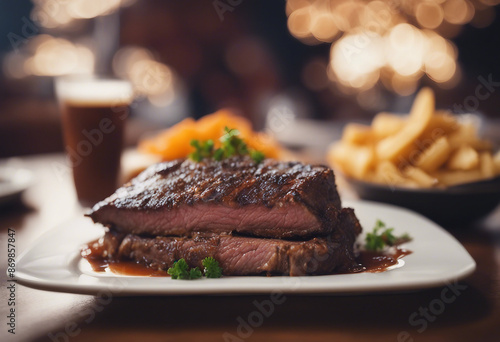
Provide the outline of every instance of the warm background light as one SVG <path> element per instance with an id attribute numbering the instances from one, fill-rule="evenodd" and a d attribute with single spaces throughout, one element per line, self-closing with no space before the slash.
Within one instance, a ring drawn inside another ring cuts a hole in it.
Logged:
<path id="1" fill-rule="evenodd" d="M 132 5 L 137 0 L 77 0 L 65 1 L 43 0 L 33 0 L 34 6 L 31 17 L 41 26 L 47 28 L 60 28 L 58 27 L 74 24 L 76 19 L 89 19 L 113 13 L 117 11 L 121 7 Z"/>
<path id="2" fill-rule="evenodd" d="M 121 78 L 128 79 L 131 83 L 137 96 L 145 96 L 154 106 L 163 107 L 171 103 L 174 99 L 176 87 L 176 77 L 170 67 L 156 60 L 153 53 L 149 50 L 141 47 L 131 46 L 121 48 L 117 51 L 113 59 L 113 72 Z"/>
<path id="3" fill-rule="evenodd" d="M 287 0 L 288 29 L 292 35 L 307 44 L 312 45 L 324 42 L 331 43 L 330 61 L 325 71 L 329 78 L 344 92 L 364 92 L 381 83 L 388 89 L 402 95 L 408 95 L 416 89 L 419 81 L 424 76 L 446 89 L 460 80 L 460 69 L 457 63 L 457 48 L 450 39 L 459 33 L 462 25 L 469 23 L 477 27 L 485 27 L 494 20 L 495 13 L 491 6 L 499 4 L 500 0 L 410 0 L 388 1 L 375 0 L 371 1 L 353 0 Z M 311 73 L 317 73 L 317 68 L 306 66 L 303 72 L 303 78 L 310 89 L 316 88 L 311 81 L 315 76 Z"/>
<path id="4" fill-rule="evenodd" d="M 451 40 L 459 34 L 463 25 L 469 23 L 476 27 L 484 27 L 493 22 L 495 15 L 494 7 L 500 0 L 288 0 L 286 4 L 287 28 L 293 36 L 308 45 L 331 44 L 329 59 L 307 63 L 300 72 L 304 86 L 314 91 L 320 91 L 324 89 L 340 90 L 345 93 L 363 93 L 375 87 L 383 87 L 398 94 L 407 95 L 417 88 L 421 79 L 425 78 L 446 89 L 457 84 L 461 77 L 460 66 L 457 61 L 457 48 Z M 17 51 L 8 52 L 3 59 L 3 70 L 8 77 L 19 79 L 31 76 L 56 76 L 73 73 L 91 74 L 100 70 L 103 46 L 96 38 L 95 29 L 102 16 L 108 16 L 133 3 L 137 0 L 75 0 L 69 1 L 33 0 L 34 6 L 30 18 L 43 29 L 44 33 L 32 38 Z M 163 105 L 171 101 L 177 82 L 171 66 L 161 63 L 152 52 L 143 48 L 133 46 L 120 49 L 113 58 L 113 70 L 118 76 L 128 79 L 133 83 L 137 93 L 147 98 L 152 104 Z M 231 45 L 224 57 L 231 72 L 244 77 L 254 74 L 266 61 L 265 49 L 257 40 L 247 39 Z M 86 31 L 87 36 L 77 36 L 77 32 Z M 110 50 L 108 60 L 112 58 L 114 50 Z"/>
<path id="5" fill-rule="evenodd" d="M 122 7 L 131 5 L 137 0 L 77 0 L 67 1 L 33 0 L 34 6 L 31 16 L 36 23 L 47 29 L 50 34 L 40 34 L 33 37 L 17 50 L 10 51 L 3 59 L 3 71 L 10 78 L 20 79 L 31 76 L 47 76 L 51 77 L 72 74 L 94 74 L 96 70 L 98 45 L 96 45 L 95 38 L 90 35 L 82 35 L 77 38 L 66 39 L 53 36 L 58 29 L 72 33 L 72 25 L 76 28 L 81 24 L 88 23 L 88 19 L 110 15 Z M 179 82 L 170 67 L 158 61 L 151 50 L 134 46 L 128 46 L 120 49 L 114 53 L 112 67 L 114 72 L 117 76 L 130 81 L 134 88 L 134 92 L 137 96 L 146 98 L 153 106 L 164 107 L 168 105 L 174 100 Z"/>
<path id="6" fill-rule="evenodd" d="M 23 78 L 31 75 L 40 76 L 58 76 L 68 74 L 91 74 L 94 70 L 95 58 L 91 48 L 86 45 L 85 42 L 76 42 L 74 43 L 62 38 L 56 38 L 46 34 L 42 34 L 31 39 L 19 52 L 13 51 L 8 54 L 4 60 L 4 70 L 9 77 L 16 78 Z"/>

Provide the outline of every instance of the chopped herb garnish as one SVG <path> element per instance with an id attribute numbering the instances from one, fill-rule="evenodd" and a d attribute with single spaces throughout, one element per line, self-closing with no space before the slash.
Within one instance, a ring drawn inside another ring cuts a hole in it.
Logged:
<path id="1" fill-rule="evenodd" d="M 221 143 L 221 148 L 223 151 L 224 158 L 228 158 L 234 155 L 245 155 L 249 153 L 246 143 L 240 138 L 237 136 L 241 133 L 236 129 L 231 129 L 227 127 L 224 128 L 225 134 L 219 139 Z"/>
<path id="2" fill-rule="evenodd" d="M 230 129 L 226 126 L 224 129 L 225 133 L 220 139 L 220 141 L 224 143 L 230 141 L 234 138 L 241 140 L 242 139 L 237 138 L 237 134 L 238 136 L 240 134 L 239 130 L 235 129 Z"/>
<path id="3" fill-rule="evenodd" d="M 172 279 L 190 279 L 190 274 L 188 270 L 190 268 L 184 259 L 179 259 L 178 261 L 174 262 L 174 265 L 170 268 L 169 268 L 167 272 L 170 276 L 171 275 Z"/>
<path id="4" fill-rule="evenodd" d="M 219 161 L 223 159 L 224 155 L 224 150 L 220 148 L 216 150 L 214 154 L 214 159 L 217 161 Z"/>
<path id="5" fill-rule="evenodd" d="M 380 220 L 377 220 L 372 232 L 367 234 L 365 240 L 366 241 L 365 248 L 371 251 L 376 251 L 383 250 L 387 246 L 393 246 L 407 242 L 413 240 L 408 234 L 404 234 L 398 237 L 393 234 L 394 228 L 388 228 L 385 223 Z"/>
<path id="6" fill-rule="evenodd" d="M 204 269 L 203 273 L 198 267 L 190 268 L 184 258 L 178 260 L 174 262 L 173 266 L 169 268 L 167 272 L 171 277 L 173 279 L 181 279 L 185 280 L 198 279 L 202 277 L 204 273 L 207 278 L 220 278 L 222 275 L 222 270 L 219 265 L 219 264 L 215 259 L 211 257 L 206 257 L 202 262 Z"/>
<path id="7" fill-rule="evenodd" d="M 213 140 L 201 141 L 194 139 L 190 143 L 196 150 L 188 156 L 194 161 L 199 162 L 206 158 L 212 158 L 217 161 L 222 160 L 237 155 L 241 156 L 248 155 L 258 164 L 266 157 L 262 152 L 250 149 L 249 149 L 244 140 L 237 136 L 241 133 L 236 129 L 231 129 L 225 126 L 224 131 L 224 135 L 219 139 L 221 146 L 214 150 L 214 144 Z"/>
<path id="8" fill-rule="evenodd" d="M 198 267 L 197 267 L 190 269 L 189 275 L 190 279 L 197 279 L 202 277 L 202 273 Z"/>
<path id="9" fill-rule="evenodd" d="M 399 237 L 397 237 L 395 243 L 394 241 L 394 245 L 399 245 L 408 242 L 412 240 L 412 237 L 407 233 L 405 233 Z"/>
<path id="10" fill-rule="evenodd" d="M 204 267 L 204 273 L 207 278 L 220 278 L 222 275 L 222 270 L 219 265 L 218 261 L 211 257 L 205 257 L 207 258 L 203 259 L 202 263 Z"/>
<path id="11" fill-rule="evenodd" d="M 195 139 L 191 140 L 190 145 L 194 147 L 195 151 L 190 154 L 189 157 L 195 161 L 199 162 L 205 158 L 209 158 L 211 157 L 213 153 L 214 143 L 211 139 L 204 142 L 201 142 Z"/>
<path id="12" fill-rule="evenodd" d="M 253 150 L 253 151 L 250 152 L 250 156 L 254 161 L 254 162 L 258 164 L 264 160 L 265 159 L 265 155 L 262 152 Z"/>

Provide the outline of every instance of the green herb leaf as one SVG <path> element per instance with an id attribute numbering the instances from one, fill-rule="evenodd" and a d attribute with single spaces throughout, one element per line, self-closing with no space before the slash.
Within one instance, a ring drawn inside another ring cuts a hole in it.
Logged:
<path id="1" fill-rule="evenodd" d="M 219 265 L 218 261 L 217 261 L 212 257 L 206 257 L 202 262 L 204 269 L 205 276 L 208 278 L 220 278 L 222 275 L 222 270 Z"/>
<path id="2" fill-rule="evenodd" d="M 408 242 L 412 240 L 412 238 L 407 232 L 399 237 L 397 237 L 394 243 L 394 245 L 399 245 Z"/>
<path id="3" fill-rule="evenodd" d="M 246 143 L 243 142 L 243 140 L 241 140 L 241 144 L 239 144 L 237 148 L 238 152 L 238 154 L 242 155 L 246 155 L 250 154 L 250 152 L 246 144 Z"/>
<path id="4" fill-rule="evenodd" d="M 194 139 L 193 138 L 190 142 L 190 145 L 194 147 L 198 150 L 200 149 L 200 145 L 198 140 Z"/>
<path id="5" fill-rule="evenodd" d="M 380 220 L 377 220 L 374 227 L 372 232 L 367 233 L 365 240 L 365 249 L 372 251 L 376 251 L 383 250 L 387 246 L 394 246 L 406 242 L 413 240 L 408 234 L 404 234 L 398 238 L 393 234 L 394 228 L 387 228 L 385 223 Z"/>
<path id="6" fill-rule="evenodd" d="M 193 152 L 189 154 L 189 158 L 193 160 L 193 161 L 200 162 L 201 162 L 202 158 L 199 152 L 198 151 L 194 151 L 196 152 Z"/>
<path id="7" fill-rule="evenodd" d="M 220 138 L 220 141 L 223 143 L 230 141 L 233 137 L 235 137 L 240 134 L 239 130 L 235 129 L 231 129 L 226 126 L 225 126 L 224 130 L 225 134 Z"/>
<path id="8" fill-rule="evenodd" d="M 236 149 L 231 143 L 230 145 L 230 141 L 227 141 L 229 142 L 223 143 L 224 158 L 228 158 L 236 154 Z"/>
<path id="9" fill-rule="evenodd" d="M 213 140 L 208 140 L 204 142 L 200 142 L 199 140 L 194 139 L 190 141 L 190 145 L 194 147 L 195 151 L 189 154 L 189 158 L 197 162 L 201 161 L 205 158 L 209 158 L 212 156 L 213 152 L 214 144 Z"/>
<path id="10" fill-rule="evenodd" d="M 198 267 L 197 267 L 190 269 L 189 274 L 189 279 L 198 279 L 202 277 L 202 273 Z"/>
<path id="11" fill-rule="evenodd" d="M 388 229 L 381 234 L 381 237 L 387 245 L 391 246 L 395 244 L 396 238 L 392 233 L 395 230 L 392 228 Z"/>
<path id="12" fill-rule="evenodd" d="M 214 153 L 214 159 L 217 161 L 219 161 L 223 159 L 224 155 L 224 150 L 222 148 L 218 148 Z"/>
<path id="13" fill-rule="evenodd" d="M 182 258 L 174 262 L 173 266 L 169 268 L 167 272 L 171 277 L 173 279 L 181 279 L 185 280 L 192 279 L 200 279 L 203 275 L 202 271 L 197 267 L 192 268 L 190 269 L 186 261 Z M 208 278 L 220 278 L 222 274 L 222 270 L 219 266 L 219 263 L 215 259 L 211 257 L 206 257 L 202 262 L 204 269 L 205 276 Z"/>
<path id="14" fill-rule="evenodd" d="M 217 161 L 237 155 L 243 156 L 244 155 L 249 155 L 257 164 L 261 162 L 265 159 L 265 155 L 259 151 L 249 149 L 247 145 L 242 139 L 237 136 L 241 133 L 236 129 L 231 129 L 226 126 L 224 129 L 224 135 L 219 140 L 222 146 L 214 151 L 214 140 L 209 140 L 202 142 L 195 139 L 191 140 L 190 145 L 196 150 L 189 154 L 189 158 L 196 162 L 200 162 L 206 158 L 212 158 Z"/>
<path id="15" fill-rule="evenodd" d="M 253 151 L 250 152 L 251 159 L 252 158 L 256 164 L 258 164 L 262 162 L 265 158 L 265 156 L 262 152 L 253 150 Z"/>
<path id="16" fill-rule="evenodd" d="M 189 267 L 185 260 L 183 259 L 179 259 L 178 261 L 174 262 L 174 265 L 166 271 L 170 275 L 171 275 L 172 279 L 189 279 L 189 273 L 188 271 Z"/>

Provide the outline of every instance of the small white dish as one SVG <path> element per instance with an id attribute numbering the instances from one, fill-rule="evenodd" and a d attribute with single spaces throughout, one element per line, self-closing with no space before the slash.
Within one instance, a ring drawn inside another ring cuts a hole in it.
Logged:
<path id="1" fill-rule="evenodd" d="M 9 167 L 0 167 L 0 205 L 11 201 L 18 198 L 33 182 L 34 178 L 32 172 L 26 169 L 15 168 Z"/>
<path id="2" fill-rule="evenodd" d="M 80 256 L 80 250 L 83 245 L 103 235 L 103 229 L 84 217 L 72 220 L 48 232 L 17 259 L 16 278 L 20 284 L 46 290 L 88 294 L 109 293 L 117 295 L 185 295 L 270 293 L 274 291 L 280 291 L 284 293 L 318 293 L 343 294 L 414 290 L 445 285 L 470 275 L 476 269 L 476 263 L 460 243 L 445 230 L 426 218 L 409 210 L 389 205 L 362 201 L 345 201 L 344 206 L 353 207 L 365 230 L 370 232 L 377 218 L 394 228 L 396 234 L 409 233 L 414 239 L 403 246 L 414 253 L 404 257 L 404 266 L 380 273 L 366 273 L 295 277 L 224 277 L 219 279 L 173 280 L 168 277 L 151 277 L 127 276 L 93 272 Z"/>

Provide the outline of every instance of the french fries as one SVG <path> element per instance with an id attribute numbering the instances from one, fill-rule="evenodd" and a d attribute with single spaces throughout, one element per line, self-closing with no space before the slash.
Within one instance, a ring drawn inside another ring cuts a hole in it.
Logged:
<path id="1" fill-rule="evenodd" d="M 401 185 L 411 185 L 415 186 L 417 184 L 412 184 L 405 178 L 397 167 L 392 163 L 388 161 L 383 161 L 377 165 L 375 173 L 375 178 L 377 182 L 390 186 Z"/>
<path id="2" fill-rule="evenodd" d="M 439 138 L 420 154 L 415 164 L 418 167 L 427 172 L 432 172 L 438 169 L 445 163 L 449 156 L 451 151 L 448 140 L 444 137 Z"/>
<path id="3" fill-rule="evenodd" d="M 421 187 L 430 187 L 434 186 L 438 182 L 437 178 L 432 176 L 428 174 L 424 171 L 423 170 L 416 167 L 408 166 L 404 171 L 404 175 L 415 182 Z"/>
<path id="4" fill-rule="evenodd" d="M 434 187 L 444 187 L 491 178 L 500 175 L 500 151 L 493 155 L 491 142 L 479 138 L 477 124 L 469 117 L 459 119 L 447 111 L 435 110 L 435 98 L 431 89 L 423 88 L 417 95 L 409 115 L 404 116 L 383 112 L 376 115 L 370 126 L 352 123 L 346 126 L 341 140 L 329 148 L 327 159 L 332 166 L 339 169 L 348 176 L 363 180 L 394 186 L 427 188 Z"/>
<path id="5" fill-rule="evenodd" d="M 447 165 L 449 170 L 462 170 L 466 171 L 475 169 L 479 164 L 479 156 L 478 152 L 468 145 L 463 145 L 456 150 L 450 158 Z"/>
<path id="6" fill-rule="evenodd" d="M 393 135 L 400 130 L 401 130 L 405 123 L 404 119 L 396 115 L 382 112 L 382 113 L 377 114 L 374 118 L 372 122 L 371 128 L 375 137 L 381 139 Z"/>
<path id="7" fill-rule="evenodd" d="M 423 88 L 419 93 L 413 105 L 408 119 L 402 128 L 398 132 L 383 139 L 376 144 L 376 152 L 379 159 L 384 160 L 395 161 L 398 155 L 411 147 L 412 142 L 416 140 L 424 131 L 431 121 L 434 110 L 435 102 L 434 95 L 431 89 L 427 88 Z"/>
<path id="8" fill-rule="evenodd" d="M 351 174 L 355 177 L 360 179 L 364 178 L 368 171 L 373 166 L 374 160 L 374 156 L 373 149 L 368 146 L 359 146 L 348 144 L 342 142 L 333 146 L 332 147 L 332 152 L 330 155 L 331 159 L 330 162 L 337 165 L 347 174 Z"/>
<path id="9" fill-rule="evenodd" d="M 349 144 L 361 145 L 370 143 L 373 136 L 373 134 L 369 126 L 362 125 L 360 124 L 352 123 L 347 125 L 344 129 L 342 139 L 343 142 Z"/>
<path id="10" fill-rule="evenodd" d="M 489 178 L 494 177 L 496 172 L 495 167 L 492 156 L 490 153 L 484 152 L 480 154 L 480 169 L 483 177 L 485 178 Z"/>

